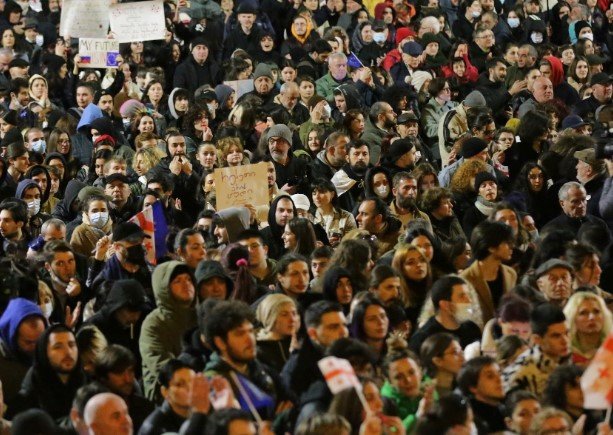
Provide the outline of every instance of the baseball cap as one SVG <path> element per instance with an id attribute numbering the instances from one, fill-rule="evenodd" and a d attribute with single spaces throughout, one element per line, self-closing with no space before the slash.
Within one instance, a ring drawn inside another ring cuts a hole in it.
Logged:
<path id="1" fill-rule="evenodd" d="M 594 75 L 591 80 L 590 83 L 591 86 L 596 85 L 594 84 L 606 85 L 610 84 L 612 81 L 611 77 L 607 74 L 603 72 Z"/>
<path id="2" fill-rule="evenodd" d="M 124 183 L 125 184 L 129 184 L 129 179 L 124 175 L 120 173 L 114 173 L 105 177 L 105 185 L 111 183 L 115 181 L 120 181 Z"/>
<path id="3" fill-rule="evenodd" d="M 410 122 L 417 122 L 419 121 L 415 114 L 411 112 L 405 112 L 400 114 L 397 118 L 397 124 L 404 124 Z"/>
<path id="4" fill-rule="evenodd" d="M 600 161 L 596 157 L 596 153 L 595 149 L 591 148 L 576 151 L 573 155 L 575 158 L 588 164 L 592 166 L 598 165 Z"/>

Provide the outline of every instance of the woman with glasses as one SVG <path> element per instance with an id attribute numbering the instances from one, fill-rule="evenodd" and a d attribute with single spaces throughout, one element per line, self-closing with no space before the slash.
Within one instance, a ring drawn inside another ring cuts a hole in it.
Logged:
<path id="1" fill-rule="evenodd" d="M 461 345 L 456 337 L 448 333 L 441 332 L 428 337 L 421 346 L 420 351 L 420 359 L 426 376 L 432 379 L 436 380 L 436 390 L 439 395 L 448 394 L 452 392 L 456 386 L 457 376 L 465 360 Z"/>
<path id="2" fill-rule="evenodd" d="M 72 156 L 71 151 L 72 146 L 69 133 L 65 130 L 59 129 L 54 129 L 49 136 L 47 151 L 50 154 L 56 152 L 62 155 L 66 162 L 65 172 L 69 180 L 75 178 L 80 168 L 79 162 Z"/>

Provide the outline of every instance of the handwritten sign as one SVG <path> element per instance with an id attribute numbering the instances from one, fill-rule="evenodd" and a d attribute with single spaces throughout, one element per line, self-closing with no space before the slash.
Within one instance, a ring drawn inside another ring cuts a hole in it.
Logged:
<path id="1" fill-rule="evenodd" d="M 236 93 L 235 100 L 237 100 L 244 94 L 250 92 L 254 90 L 254 85 L 252 79 L 248 79 L 244 80 L 225 81 L 224 84 L 229 86 L 234 89 L 235 93 Z"/>
<path id="2" fill-rule="evenodd" d="M 250 204 L 254 206 L 268 205 L 267 163 L 263 163 L 244 165 L 236 167 L 215 169 L 214 175 L 216 191 L 216 198 L 217 211 L 230 207 Z"/>
<path id="3" fill-rule="evenodd" d="M 81 62 L 77 65 L 82 68 L 117 68 L 118 66 L 117 58 L 119 54 L 119 41 L 111 39 L 87 38 L 79 38 L 79 54 L 81 58 Z"/>
<path id="4" fill-rule="evenodd" d="M 109 12 L 110 0 L 64 0 L 62 6 L 60 21 L 60 35 L 81 38 L 102 38 L 106 37 L 109 26 Z"/>
<path id="5" fill-rule="evenodd" d="M 110 8 L 110 26 L 115 38 L 122 43 L 126 42 L 156 40 L 164 39 L 166 28 L 162 0 L 150 1 L 114 4 Z"/>

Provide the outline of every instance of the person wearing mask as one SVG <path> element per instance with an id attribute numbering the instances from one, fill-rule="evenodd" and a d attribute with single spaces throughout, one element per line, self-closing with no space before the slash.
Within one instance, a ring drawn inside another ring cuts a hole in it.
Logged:
<path id="1" fill-rule="evenodd" d="M 85 384 L 86 380 L 85 375 L 81 367 L 75 335 L 68 327 L 62 324 L 57 324 L 47 328 L 37 341 L 33 363 L 22 383 L 21 389 L 16 400 L 16 406 L 9 410 L 9 417 L 14 416 L 27 409 L 38 408 L 46 412 L 55 420 L 67 418 L 71 409 L 73 398 L 79 388 Z"/>
<path id="2" fill-rule="evenodd" d="M 96 244 L 101 238 L 109 235 L 112 230 L 113 222 L 109 213 L 109 206 L 107 196 L 95 193 L 88 196 L 82 205 L 82 209 L 83 223 L 77 226 L 72 233 L 70 243 L 75 252 L 80 254 L 86 257 L 90 257 L 96 246 Z"/>
<path id="3" fill-rule="evenodd" d="M 138 225 L 132 222 L 125 222 L 116 226 L 111 237 L 103 237 L 96 244 L 96 249 L 93 262 L 88 269 L 88 282 L 97 299 L 97 305 L 103 304 L 108 290 L 102 289 L 103 285 L 108 286 L 120 279 L 134 279 L 140 282 L 149 298 L 153 299 L 151 275 L 146 259 L 146 253 L 143 243 L 148 237 Z M 114 254 L 107 260 L 106 255 L 112 244 Z"/>
<path id="4" fill-rule="evenodd" d="M 16 405 L 15 401 L 23 380 L 33 361 L 36 343 L 46 328 L 47 322 L 39 306 L 24 298 L 16 298 L 11 300 L 0 318 L 0 375 L 1 389 L 4 395 L 4 402 L 10 409 Z"/>
<path id="5" fill-rule="evenodd" d="M 441 278 L 434 283 L 430 291 L 435 313 L 421 328 L 417 329 L 409 342 L 410 349 L 418 353 L 426 339 L 436 333 L 443 332 L 449 333 L 458 339 L 463 349 L 470 344 L 481 339 L 481 331 L 478 325 L 471 320 L 474 316 L 468 283 L 462 278 L 455 275 L 449 275 Z"/>
<path id="6" fill-rule="evenodd" d="M 39 236 L 42 225 L 46 220 L 50 219 L 49 215 L 41 211 L 41 204 L 44 193 L 38 184 L 33 180 L 27 178 L 20 181 L 17 187 L 15 198 L 23 200 L 27 204 L 28 210 L 28 220 L 26 226 L 26 228 L 31 238 L 35 238 Z"/>

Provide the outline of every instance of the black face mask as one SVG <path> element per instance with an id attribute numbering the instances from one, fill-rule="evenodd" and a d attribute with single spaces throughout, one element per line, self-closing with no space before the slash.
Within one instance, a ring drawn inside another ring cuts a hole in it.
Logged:
<path id="1" fill-rule="evenodd" d="M 145 264 L 145 260 L 146 252 L 145 248 L 141 245 L 137 245 L 126 248 L 127 255 L 125 257 L 125 261 L 137 265 L 141 265 Z"/>

